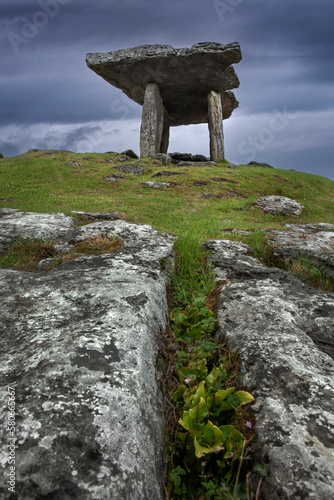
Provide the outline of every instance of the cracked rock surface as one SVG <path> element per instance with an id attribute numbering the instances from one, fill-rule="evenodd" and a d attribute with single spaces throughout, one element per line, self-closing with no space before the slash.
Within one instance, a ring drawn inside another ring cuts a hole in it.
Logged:
<path id="1" fill-rule="evenodd" d="M 5 403 L 1 408 L 0 495 L 3 499 L 72 498 L 105 500 L 163 498 L 164 460 L 164 430 L 163 403 L 156 364 L 162 336 L 168 322 L 167 288 L 169 264 L 162 270 L 161 259 L 168 259 L 173 266 L 173 237 L 146 225 L 133 224 L 122 221 L 100 221 L 81 227 L 72 227 L 73 219 L 62 214 L 46 214 L 16 213 L 0 219 L 1 237 L 46 236 L 63 244 L 80 241 L 89 236 L 102 232 L 110 235 L 119 235 L 124 241 L 124 247 L 116 252 L 90 257 L 86 256 L 64 263 L 52 272 L 29 273 L 7 268 L 0 269 L 1 310 L 0 315 L 2 354 L 0 373 L 1 392 L 6 403 L 8 387 L 15 388 L 16 444 L 16 498 L 7 489 L 5 472 L 8 468 L 7 425 L 8 412 Z"/>
<path id="2" fill-rule="evenodd" d="M 284 271 L 265 267 L 254 258 L 246 255 L 248 248 L 244 243 L 220 240 L 206 243 L 213 252 L 209 257 L 215 268 L 217 279 L 221 280 L 221 300 L 218 306 L 218 317 L 219 329 L 216 338 L 225 337 L 232 349 L 239 350 L 242 362 L 243 384 L 256 389 L 251 391 L 256 399 L 255 409 L 257 421 L 256 426 L 255 458 L 257 463 L 269 465 L 269 474 L 263 481 L 260 497 L 264 500 L 316 499 L 321 500 L 332 498 L 334 477 L 334 294 L 315 290 Z"/>

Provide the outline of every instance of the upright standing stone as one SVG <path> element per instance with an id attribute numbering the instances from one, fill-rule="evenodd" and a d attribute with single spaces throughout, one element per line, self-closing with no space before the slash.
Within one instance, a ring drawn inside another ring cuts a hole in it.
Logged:
<path id="1" fill-rule="evenodd" d="M 216 162 L 221 161 L 225 159 L 224 150 L 223 118 L 221 94 L 219 92 L 211 91 L 208 96 L 208 122 L 210 138 L 210 160 Z"/>
<path id="2" fill-rule="evenodd" d="M 158 86 L 154 83 L 150 83 L 146 86 L 142 114 L 142 119 L 140 137 L 140 153 L 141 157 L 160 153 L 160 148 L 164 124 L 164 108 L 163 103 Z"/>
<path id="3" fill-rule="evenodd" d="M 170 128 L 170 120 L 169 115 L 166 109 L 164 107 L 164 120 L 162 136 L 160 148 L 160 153 L 168 154 L 167 153 L 169 144 Z"/>

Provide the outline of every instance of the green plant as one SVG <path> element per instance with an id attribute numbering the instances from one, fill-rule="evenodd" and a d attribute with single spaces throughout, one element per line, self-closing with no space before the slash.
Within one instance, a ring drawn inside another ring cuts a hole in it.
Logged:
<path id="1" fill-rule="evenodd" d="M 205 306 L 205 298 L 203 295 L 198 297 L 193 296 L 193 301 L 183 309 L 177 308 L 172 311 L 170 318 L 174 326 L 174 331 L 177 337 L 182 337 L 182 340 L 186 342 L 192 339 L 197 339 L 201 335 L 212 332 L 214 328 L 215 322 L 212 311 Z"/>

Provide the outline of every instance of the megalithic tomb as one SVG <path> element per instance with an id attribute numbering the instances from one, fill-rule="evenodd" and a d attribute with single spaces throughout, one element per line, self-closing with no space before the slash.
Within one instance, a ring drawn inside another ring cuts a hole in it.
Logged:
<path id="1" fill-rule="evenodd" d="M 219 43 L 204 42 L 193 45 L 190 49 L 186 48 L 177 49 L 167 45 L 145 45 L 134 48 L 105 53 L 89 53 L 86 57 L 87 65 L 109 83 L 120 89 L 131 99 L 143 106 L 140 136 L 140 156 L 145 156 L 168 152 L 170 126 L 208 123 L 210 139 L 210 159 L 216 162 L 224 159 L 224 144 L 223 119 L 228 119 L 239 104 L 231 90 L 239 86 L 239 80 L 231 64 L 239 63 L 242 57 L 239 43 L 223 45 Z"/>

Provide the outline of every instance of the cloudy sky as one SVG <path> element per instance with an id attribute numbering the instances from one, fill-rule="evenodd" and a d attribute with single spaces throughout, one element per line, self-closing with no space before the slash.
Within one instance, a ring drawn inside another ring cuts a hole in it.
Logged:
<path id="1" fill-rule="evenodd" d="M 16 156 L 31 148 L 48 149 L 67 149 L 78 152 L 122 151 L 130 147 L 139 153 L 139 137 L 141 107 L 128 99 L 121 91 L 111 86 L 85 66 L 86 52 L 106 52 L 147 44 L 167 44 L 177 47 L 190 47 L 196 42 L 210 41 L 222 43 L 240 42 L 243 58 L 235 67 L 241 86 L 234 91 L 241 105 L 225 123 L 225 143 L 227 160 L 245 164 L 252 160 L 266 162 L 278 168 L 298 170 L 334 179 L 334 61 L 334 6 L 331 0 L 40 0 L 0 0 L 0 45 L 1 53 L 0 96 L 0 151 L 6 156 Z M 176 151 L 209 154 L 209 142 L 207 124 L 171 128 L 170 152 Z"/>

